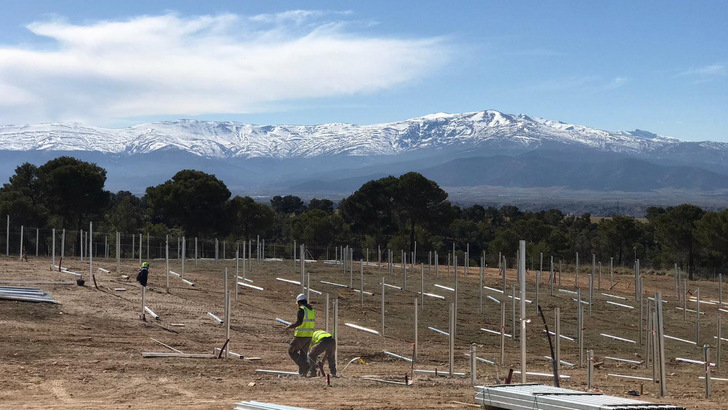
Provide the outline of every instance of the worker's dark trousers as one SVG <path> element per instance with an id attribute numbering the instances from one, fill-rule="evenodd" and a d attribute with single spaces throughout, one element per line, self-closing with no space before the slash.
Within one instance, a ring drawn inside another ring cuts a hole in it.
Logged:
<path id="1" fill-rule="evenodd" d="M 326 352 L 325 356 L 328 362 L 330 373 L 333 377 L 337 375 L 336 364 L 336 343 L 334 337 L 328 337 L 323 339 L 313 346 L 308 353 L 308 363 L 311 368 L 316 368 L 317 366 L 316 362 L 318 357 L 321 353 Z"/>
<path id="2" fill-rule="evenodd" d="M 290 344 L 288 353 L 291 358 L 299 367 L 298 373 L 303 375 L 308 371 L 309 367 L 307 360 L 307 355 L 311 339 L 310 337 L 294 337 Z"/>

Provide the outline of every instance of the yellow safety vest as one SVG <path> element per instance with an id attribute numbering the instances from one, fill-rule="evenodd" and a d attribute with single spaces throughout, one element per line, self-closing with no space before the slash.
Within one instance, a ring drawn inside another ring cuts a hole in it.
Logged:
<path id="1" fill-rule="evenodd" d="M 312 337 L 311 344 L 312 346 L 317 344 L 323 339 L 328 337 L 332 337 L 332 335 L 324 331 L 319 330 L 314 332 Z"/>
<path id="2" fill-rule="evenodd" d="M 295 328 L 294 337 L 312 337 L 314 332 L 315 324 L 315 310 L 307 308 L 306 306 L 299 307 L 304 310 L 304 317 L 303 321 L 301 325 Z"/>

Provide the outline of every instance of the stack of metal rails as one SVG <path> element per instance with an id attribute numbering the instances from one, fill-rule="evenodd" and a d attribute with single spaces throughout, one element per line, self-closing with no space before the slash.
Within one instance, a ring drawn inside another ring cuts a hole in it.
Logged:
<path id="1" fill-rule="evenodd" d="M 309 408 L 295 407 L 255 401 L 243 401 L 245 402 L 236 403 L 234 409 L 237 410 L 314 410 Z"/>
<path id="2" fill-rule="evenodd" d="M 24 287 L 0 286 L 0 299 L 20 301 L 31 302 L 39 302 L 58 303 L 49 294 L 40 289 Z"/>
<path id="3" fill-rule="evenodd" d="M 487 409 L 532 410 L 664 410 L 686 410 L 682 407 L 668 404 L 658 404 L 632 399 L 605 395 L 600 393 L 579 391 L 536 384 L 475 386 L 475 402 L 484 405 Z"/>

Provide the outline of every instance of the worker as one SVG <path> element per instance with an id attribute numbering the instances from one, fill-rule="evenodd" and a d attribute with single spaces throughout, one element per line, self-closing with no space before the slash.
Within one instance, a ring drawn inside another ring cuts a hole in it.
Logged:
<path id="1" fill-rule="evenodd" d="M 305 294 L 300 294 L 295 298 L 298 306 L 297 320 L 285 328 L 287 329 L 295 329 L 293 340 L 290 343 L 288 352 L 290 357 L 299 367 L 298 375 L 305 376 L 309 370 L 309 366 L 307 358 L 308 351 L 315 328 L 315 310 L 309 305 Z"/>
<path id="2" fill-rule="evenodd" d="M 311 347 L 309 351 L 307 359 L 310 367 L 310 376 L 314 378 L 317 374 L 317 369 L 320 367 L 323 373 L 323 361 L 327 359 L 331 377 L 337 377 L 336 362 L 336 341 L 332 335 L 322 330 L 318 330 L 313 333 L 311 341 Z M 317 363 L 317 357 L 324 352 L 325 352 L 324 358 L 319 366 Z"/>
<path id="3" fill-rule="evenodd" d="M 143 262 L 140 269 L 138 274 L 137 275 L 136 280 L 142 285 L 140 286 L 146 287 L 147 285 L 148 275 L 149 263 L 147 262 Z"/>

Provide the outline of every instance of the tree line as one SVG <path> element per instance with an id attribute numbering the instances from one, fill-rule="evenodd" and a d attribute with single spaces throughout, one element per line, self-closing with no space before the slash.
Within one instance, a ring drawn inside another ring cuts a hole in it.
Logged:
<path id="1" fill-rule="evenodd" d="M 567 215 L 556 209 L 527 213 L 514 206 L 486 207 L 477 204 L 463 207 L 451 203 L 446 192 L 434 182 L 415 172 L 368 181 L 351 195 L 336 203 L 327 199 L 312 199 L 307 202 L 294 195 L 275 196 L 267 203 L 258 202 L 249 196 L 233 196 L 224 183 L 213 175 L 194 170 L 182 170 L 160 185 L 148 187 L 141 197 L 126 191 L 112 193 L 104 190 L 106 171 L 97 165 L 69 157 L 59 157 L 39 166 L 25 163 L 17 167 L 13 176 L 0 189 L 0 215 L 10 215 L 15 224 L 43 228 L 82 229 L 91 220 L 98 231 L 149 234 L 156 237 L 171 234 L 219 238 L 231 241 L 265 238 L 268 243 L 290 244 L 295 240 L 321 256 L 324 249 L 345 245 L 366 249 L 392 249 L 397 259 L 400 252 L 417 250 L 419 255 L 435 251 L 444 256 L 454 246 L 461 260 L 468 245 L 473 266 L 479 263 L 479 255 L 483 254 L 487 263 L 496 264 L 500 253 L 509 258 L 514 258 L 519 239 L 527 240 L 527 255 L 553 256 L 555 260 L 573 262 L 578 252 L 584 265 L 590 263 L 592 253 L 605 262 L 613 258 L 616 266 L 630 266 L 639 258 L 643 268 L 672 269 L 674 262 L 691 274 L 709 275 L 728 266 L 728 211 L 710 212 L 689 204 L 672 207 L 650 207 L 642 219 L 618 215 L 597 220 L 589 214 Z"/>

